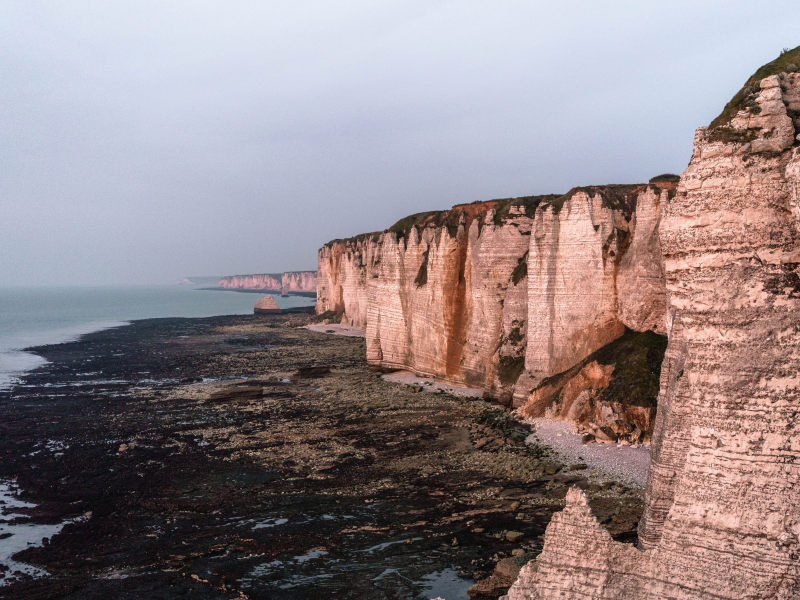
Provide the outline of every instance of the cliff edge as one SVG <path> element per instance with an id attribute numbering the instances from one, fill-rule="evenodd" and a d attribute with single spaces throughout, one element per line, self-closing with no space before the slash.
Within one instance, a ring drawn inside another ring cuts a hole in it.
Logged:
<path id="1" fill-rule="evenodd" d="M 456 205 L 451 210 L 422 213 L 402 219 L 387 230 L 329 242 L 319 252 L 317 312 L 339 314 L 342 322 L 366 330 L 367 362 L 380 368 L 412 370 L 416 374 L 483 389 L 485 394 L 517 408 L 523 416 L 550 416 L 577 422 L 601 440 L 647 441 L 652 433 L 659 371 L 665 344 L 665 290 L 658 231 L 662 207 L 677 185 L 677 177 L 661 176 L 646 184 L 578 187 L 563 195 L 532 196 Z"/>
<path id="2" fill-rule="evenodd" d="M 652 599 L 795 599 L 800 597 L 800 361 L 797 342 L 800 329 L 800 136 L 800 47 L 759 69 L 710 126 L 697 130 L 692 158 L 680 181 L 675 197 L 667 201 L 659 230 L 668 302 L 666 321 L 669 342 L 662 370 L 644 513 L 639 530 L 639 548 L 611 541 L 591 514 L 580 491 L 569 492 L 566 509 L 554 517 L 546 533 L 544 548 L 538 559 L 524 568 L 508 595 L 508 600 L 565 598 Z"/>

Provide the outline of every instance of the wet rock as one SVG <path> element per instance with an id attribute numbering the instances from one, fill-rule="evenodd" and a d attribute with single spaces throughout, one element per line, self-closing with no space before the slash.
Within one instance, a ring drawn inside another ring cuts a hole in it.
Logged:
<path id="1" fill-rule="evenodd" d="M 506 540 L 510 542 L 515 543 L 521 541 L 524 537 L 524 533 L 517 531 L 508 531 L 505 535 Z"/>

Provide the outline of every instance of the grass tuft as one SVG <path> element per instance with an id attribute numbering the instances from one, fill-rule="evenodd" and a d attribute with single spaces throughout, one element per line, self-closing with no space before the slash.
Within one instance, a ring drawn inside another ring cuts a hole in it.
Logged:
<path id="1" fill-rule="evenodd" d="M 754 97 L 758 93 L 760 81 L 766 77 L 783 72 L 793 72 L 797 70 L 797 66 L 800 62 L 800 46 L 793 49 L 784 48 L 778 58 L 764 65 L 751 75 L 742 87 L 725 106 L 723 110 L 709 125 L 709 131 L 711 132 L 728 124 L 733 117 L 741 110 L 749 108 L 753 111 Z"/>

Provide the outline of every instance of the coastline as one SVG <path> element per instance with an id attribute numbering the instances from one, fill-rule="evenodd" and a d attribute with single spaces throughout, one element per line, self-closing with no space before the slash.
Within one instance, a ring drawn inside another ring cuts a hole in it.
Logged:
<path id="1" fill-rule="evenodd" d="M 574 424 L 564 421 L 544 417 L 523 419 L 523 422 L 532 427 L 532 432 L 526 439 L 526 443 L 542 445 L 561 457 L 563 461 L 569 463 L 584 464 L 600 476 L 636 487 L 645 488 L 649 464 L 649 444 L 634 447 L 628 444 L 595 442 L 588 444 L 583 443 L 581 434 L 576 433 Z M 445 392 L 461 397 L 482 398 L 483 389 L 450 384 L 433 378 L 421 377 L 405 369 L 382 374 L 382 380 L 414 387 L 418 391 L 433 393 Z M 365 337 L 365 331 L 354 327 L 338 324 L 311 324 L 304 327 L 313 331 L 334 335 Z"/>
<path id="2" fill-rule="evenodd" d="M 0 390 L 6 390 L 25 373 L 43 365 L 44 359 L 30 350 L 37 347 L 75 341 L 84 335 L 110 328 L 124 326 L 138 319 L 169 317 L 200 317 L 231 314 L 252 314 L 253 306 L 250 300 L 238 294 L 225 295 L 188 293 L 200 289 L 183 286 L 160 285 L 154 286 L 56 287 L 30 288 L 0 288 L 0 304 L 4 309 L 0 316 Z M 303 312 L 314 309 L 307 296 L 278 298 L 279 304 L 285 312 Z"/>
<path id="3" fill-rule="evenodd" d="M 244 293 L 265 294 L 282 294 L 282 289 L 264 288 L 226 288 L 217 286 L 215 287 L 199 287 L 194 289 L 198 291 L 223 291 Z M 316 298 L 316 292 L 296 292 L 294 291 L 289 293 L 286 297 L 296 296 L 301 297 Z"/>
<path id="4" fill-rule="evenodd" d="M 304 329 L 308 315 L 243 316 L 149 319 L 87 335 L 77 341 L 35 349 L 51 362 L 24 376 L 24 384 L 0 395 L 0 479 L 15 480 L 21 500 L 35 504 L 27 516 L 38 524 L 66 524 L 47 544 L 26 550 L 13 558 L 51 574 L 38 580 L 23 576 L 0 591 L 42 599 L 50 589 L 74 589 L 87 599 L 179 589 L 197 598 L 296 597 L 312 594 L 350 598 L 463 597 L 475 580 L 486 580 L 501 559 L 527 559 L 538 553 L 545 526 L 572 484 L 584 488 L 618 540 L 634 535 L 642 500 L 641 490 L 601 481 L 550 454 L 545 448 L 523 444 L 527 429 L 505 412 L 481 400 L 441 394 L 420 394 L 410 387 L 384 381 L 365 365 L 363 338 L 325 335 Z"/>

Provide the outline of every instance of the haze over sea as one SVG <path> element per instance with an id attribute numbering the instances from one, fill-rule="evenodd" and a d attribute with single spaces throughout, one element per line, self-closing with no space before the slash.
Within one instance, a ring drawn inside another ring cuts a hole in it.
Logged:
<path id="1" fill-rule="evenodd" d="M 83 334 L 125 324 L 131 320 L 164 317 L 201 317 L 236 314 L 250 314 L 259 295 L 234 291 L 206 290 L 186 285 L 163 285 L 159 286 L 73 287 L 15 287 L 0 288 L 0 390 L 9 388 L 23 373 L 47 362 L 40 356 L 24 351 L 25 348 L 74 340 Z M 314 298 L 296 296 L 282 297 L 278 294 L 273 294 L 280 307 L 287 308 L 313 304 Z"/>

